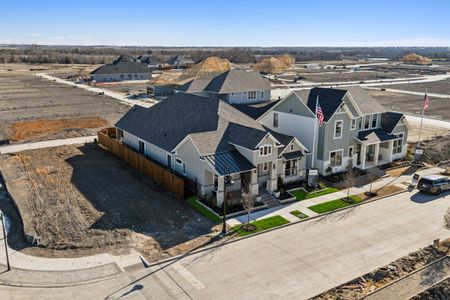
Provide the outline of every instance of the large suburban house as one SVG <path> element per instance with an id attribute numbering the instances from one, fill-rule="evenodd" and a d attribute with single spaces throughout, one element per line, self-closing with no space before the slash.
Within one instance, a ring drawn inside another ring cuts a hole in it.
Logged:
<path id="1" fill-rule="evenodd" d="M 225 181 L 231 174 L 232 182 L 227 188 L 227 192 L 236 193 L 239 199 L 242 192 L 249 192 L 254 195 L 274 192 L 278 187 L 278 178 L 282 178 L 285 182 L 304 179 L 306 175 L 306 160 L 310 153 L 296 137 L 286 135 L 270 129 L 219 98 L 179 92 L 149 108 L 135 106 L 116 123 L 117 136 L 120 141 L 150 159 L 180 175 L 196 181 L 199 193 L 215 195 L 217 207 L 222 205 L 224 197 Z"/>
<path id="2" fill-rule="evenodd" d="M 140 80 L 148 80 L 152 78 L 152 72 L 150 68 L 145 64 L 132 61 L 123 56 L 122 55 L 111 64 L 106 64 L 98 68 L 91 72 L 91 79 L 97 82 L 113 82 L 117 81 Z"/>
<path id="3" fill-rule="evenodd" d="M 389 163 L 406 156 L 408 128 L 402 113 L 389 112 L 360 87 L 339 88 L 315 88 L 308 90 L 293 91 L 286 97 L 265 110 L 253 110 L 237 107 L 255 119 L 264 126 L 278 132 L 296 137 L 313 154 L 307 164 L 307 168 L 317 168 L 322 175 L 344 171 L 349 164 L 360 169 L 367 169 Z M 315 114 L 317 100 L 324 115 L 324 123 L 319 127 Z"/>
<path id="4" fill-rule="evenodd" d="M 206 95 L 206 96 L 215 97 L 225 101 L 230 104 L 252 104 L 270 101 L 271 97 L 271 91 L 270 82 L 259 74 L 259 72 L 250 72 L 240 69 L 232 69 L 212 77 L 205 77 L 192 79 L 176 89 L 178 91 Z"/>
<path id="5" fill-rule="evenodd" d="M 189 57 L 185 55 L 181 55 L 179 54 L 169 58 L 166 62 L 166 64 L 176 69 L 184 69 L 192 66 L 193 64 L 194 66 L 194 61 Z"/>

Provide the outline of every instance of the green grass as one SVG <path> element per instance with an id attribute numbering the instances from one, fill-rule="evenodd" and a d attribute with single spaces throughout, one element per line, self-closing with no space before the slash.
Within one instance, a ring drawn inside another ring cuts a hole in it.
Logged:
<path id="1" fill-rule="evenodd" d="M 293 210 L 295 211 L 291 211 L 290 214 L 291 214 L 299 218 L 299 219 L 303 219 L 308 218 L 308 215 L 307 215 L 303 213 L 298 210 Z"/>
<path id="2" fill-rule="evenodd" d="M 309 199 L 313 198 L 332 193 L 336 192 L 339 190 L 336 188 L 329 187 L 325 187 L 323 188 L 325 189 L 314 192 L 311 192 L 309 193 L 302 189 L 295 190 L 290 192 L 299 200 Z"/>
<path id="3" fill-rule="evenodd" d="M 286 224 L 290 223 L 289 221 L 282 217 L 278 215 L 276 216 L 270 217 L 263 219 L 251 222 L 250 224 L 252 224 L 256 226 L 256 230 L 251 232 L 246 231 L 242 229 L 242 225 L 235 226 L 233 229 L 239 236 L 245 236 L 258 232 L 266 230 Z"/>
<path id="4" fill-rule="evenodd" d="M 207 218 L 213 222 L 218 223 L 221 221 L 221 218 L 210 211 L 208 210 L 196 201 L 199 198 L 196 196 L 194 196 L 187 199 L 186 200 L 187 203 L 193 208 L 197 211 L 203 216 Z"/>
<path id="5" fill-rule="evenodd" d="M 336 199 L 338 200 L 334 200 L 327 202 L 308 207 L 308 209 L 320 214 L 331 211 L 333 211 L 340 208 L 346 207 L 351 205 L 353 204 L 345 202 L 341 199 Z M 363 200 L 357 196 L 350 196 L 354 201 L 356 203 L 360 202 Z"/>

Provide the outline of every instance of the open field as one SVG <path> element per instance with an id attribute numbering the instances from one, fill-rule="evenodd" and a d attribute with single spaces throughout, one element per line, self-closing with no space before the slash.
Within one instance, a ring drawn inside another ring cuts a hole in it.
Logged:
<path id="1" fill-rule="evenodd" d="M 277 77 L 280 79 L 286 79 L 291 80 L 298 76 L 300 77 L 300 81 L 316 82 L 320 83 L 325 82 L 337 82 L 356 81 L 360 81 L 380 79 L 388 79 L 408 77 L 417 77 L 418 75 L 410 74 L 406 72 L 393 72 L 389 71 L 385 72 L 365 71 L 352 72 L 347 70 L 340 71 L 338 70 L 329 71 L 319 70 L 314 71 L 316 72 L 308 71 L 309 72 L 301 71 L 300 72 L 287 75 L 281 75 Z"/>
<path id="2" fill-rule="evenodd" d="M 395 89 L 411 91 L 426 93 L 425 92 L 427 89 L 428 93 L 445 94 L 450 95 L 450 79 L 443 80 L 432 82 L 399 84 L 389 84 L 382 86 L 378 86 L 381 88 Z"/>
<path id="3" fill-rule="evenodd" d="M 152 260 L 163 255 L 173 255 L 182 253 L 209 240 L 208 236 L 214 224 L 158 185 L 133 169 L 124 162 L 94 144 L 82 146 L 67 146 L 38 150 L 26 151 L 16 155 L 5 155 L 0 158 L 0 168 L 5 178 L 8 189 L 18 207 L 23 220 L 24 231 L 26 235 L 33 237 L 41 247 L 25 247 L 24 251 L 35 255 L 56 256 L 76 256 L 116 250 L 133 246 Z"/>
<path id="4" fill-rule="evenodd" d="M 418 95 L 412 95 L 387 91 L 367 90 L 368 93 L 388 109 L 414 115 L 421 115 L 423 100 L 424 96 Z M 436 98 L 430 97 L 430 105 L 426 112 L 426 116 L 443 120 L 450 121 L 450 99 L 440 98 Z M 447 89 L 447 93 L 450 93 L 450 85 Z M 439 82 L 432 82 L 428 84 L 436 84 Z M 410 84 L 406 86 L 414 86 L 414 84 Z"/>
<path id="5" fill-rule="evenodd" d="M 107 125 L 114 124 L 130 107 L 122 104 L 115 100 L 103 95 L 99 95 L 82 89 L 71 87 L 34 76 L 28 72 L 12 75 L 7 72 L 5 73 L 0 73 L 0 139 L 9 138 L 12 134 L 11 129 L 15 122 L 19 122 L 31 120 L 66 120 L 75 119 L 72 123 L 77 123 L 76 119 L 85 117 L 90 117 L 101 118 L 107 121 L 107 124 L 98 124 L 102 126 L 86 128 L 86 126 L 73 126 L 69 124 L 58 129 L 50 131 L 47 135 L 43 134 L 38 137 L 41 138 L 52 139 L 90 135 L 94 135 L 98 128 Z M 34 139 L 25 139 L 24 141 L 36 140 Z"/>

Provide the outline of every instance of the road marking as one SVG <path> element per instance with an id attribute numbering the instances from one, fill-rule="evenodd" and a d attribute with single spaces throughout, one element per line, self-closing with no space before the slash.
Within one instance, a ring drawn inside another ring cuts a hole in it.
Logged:
<path id="1" fill-rule="evenodd" d="M 184 278 L 193 286 L 197 289 L 200 290 L 205 288 L 204 284 L 198 280 L 195 276 L 186 269 L 179 263 L 175 263 L 173 266 L 174 269 Z"/>

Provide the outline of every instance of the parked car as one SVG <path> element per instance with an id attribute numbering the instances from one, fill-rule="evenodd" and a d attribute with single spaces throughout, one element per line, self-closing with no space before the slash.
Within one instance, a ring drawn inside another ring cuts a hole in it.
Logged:
<path id="1" fill-rule="evenodd" d="M 445 191 L 450 190 L 450 178 L 448 178 L 444 176 L 438 175 L 431 175 L 429 176 L 425 176 L 420 179 L 418 183 L 418 187 L 419 191 L 424 192 L 431 193 L 437 195 L 438 195 L 443 191 Z"/>

